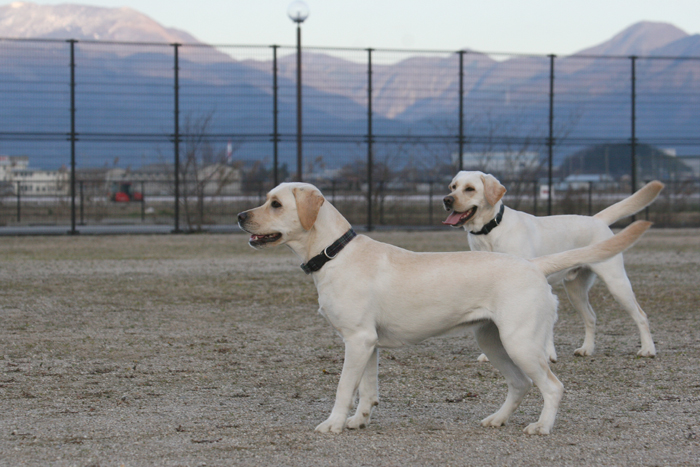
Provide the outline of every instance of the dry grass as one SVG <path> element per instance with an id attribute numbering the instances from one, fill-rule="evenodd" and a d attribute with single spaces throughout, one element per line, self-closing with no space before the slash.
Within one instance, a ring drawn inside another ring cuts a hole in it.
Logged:
<path id="1" fill-rule="evenodd" d="M 485 430 L 477 422 L 496 409 L 506 395 L 502 377 L 488 365 L 475 363 L 478 350 L 472 338 L 438 338 L 414 347 L 382 352 L 380 371 L 381 403 L 368 429 L 335 436 L 321 436 L 312 431 L 330 412 L 342 361 L 342 342 L 316 312 L 316 294 L 312 281 L 298 269 L 298 261 L 286 248 L 258 253 L 249 248 L 243 235 L 3 238 L 0 249 L 0 465 L 450 465 L 697 465 L 700 457 L 700 230 L 652 230 L 626 256 L 629 274 L 641 305 L 648 312 L 659 354 L 655 359 L 636 359 L 639 339 L 634 325 L 600 284 L 593 287 L 592 302 L 599 315 L 597 354 L 589 359 L 572 357 L 583 338 L 583 326 L 563 294 L 555 338 L 560 361 L 552 367 L 567 388 L 554 431 L 550 437 L 527 437 L 520 430 L 539 415 L 541 395 L 534 389 L 506 427 Z M 415 250 L 447 251 L 467 248 L 466 237 L 459 231 L 434 232 L 380 232 L 372 237 Z"/>

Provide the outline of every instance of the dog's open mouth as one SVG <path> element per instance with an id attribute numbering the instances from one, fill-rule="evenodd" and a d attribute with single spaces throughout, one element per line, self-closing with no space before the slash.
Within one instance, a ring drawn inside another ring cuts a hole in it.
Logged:
<path id="1" fill-rule="evenodd" d="M 454 211 L 442 222 L 445 225 L 456 227 L 460 227 L 472 218 L 473 218 L 477 210 L 476 205 L 470 209 L 462 213 Z"/>
<path id="2" fill-rule="evenodd" d="M 274 233 L 270 234 L 261 235 L 257 234 L 252 234 L 249 240 L 249 244 L 253 247 L 259 247 L 263 246 L 267 244 L 273 243 L 281 239 L 282 235 L 281 233 Z"/>

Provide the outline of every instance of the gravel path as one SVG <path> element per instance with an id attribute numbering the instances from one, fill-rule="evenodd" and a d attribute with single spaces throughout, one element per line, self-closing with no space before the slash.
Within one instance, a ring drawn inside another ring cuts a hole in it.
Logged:
<path id="1" fill-rule="evenodd" d="M 0 465 L 104 466 L 347 465 L 436 465 L 700 465 L 700 230 L 652 230 L 625 256 L 636 297 L 649 316 L 659 356 L 653 359 L 636 358 L 640 338 L 632 321 L 599 283 L 592 291 L 592 302 L 599 318 L 596 355 L 584 358 L 572 356 L 583 339 L 583 324 L 571 308 L 561 288 L 556 288 L 561 304 L 554 337 L 560 360 L 552 367 L 566 388 L 552 436 L 526 436 L 521 429 L 538 417 L 542 402 L 538 391 L 533 389 L 505 428 L 485 429 L 477 422 L 500 407 L 506 393 L 504 379 L 488 364 L 475 363 L 479 351 L 472 337 L 438 338 L 413 347 L 381 352 L 379 406 L 368 429 L 323 436 L 312 431 L 330 412 L 342 363 L 342 342 L 318 313 L 313 282 L 298 269 L 298 260 L 286 249 L 256 253 L 247 247 L 244 235 L 2 238 L 0 251 Z M 380 232 L 372 237 L 417 250 L 443 251 L 468 248 L 463 232 Z"/>

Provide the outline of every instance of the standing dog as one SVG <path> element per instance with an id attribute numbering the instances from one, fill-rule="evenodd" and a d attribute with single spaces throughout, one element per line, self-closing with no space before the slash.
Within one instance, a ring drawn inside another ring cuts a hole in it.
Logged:
<path id="1" fill-rule="evenodd" d="M 468 242 L 472 251 L 485 251 L 506 253 L 529 259 L 590 245 L 614 236 L 609 226 L 618 220 L 632 215 L 649 205 L 657 196 L 664 186 L 661 182 L 652 181 L 631 196 L 607 208 L 593 216 L 565 215 L 538 217 L 505 207 L 501 199 L 507 190 L 494 176 L 478 172 L 460 171 L 449 185 L 451 193 L 443 199 L 445 209 L 452 212 L 443 223 L 455 227 L 463 227 L 468 233 Z M 641 339 L 641 348 L 637 355 L 645 357 L 654 357 L 656 352 L 647 317 L 637 301 L 625 271 L 622 254 L 607 261 L 561 272 L 548 277 L 550 284 L 562 282 L 572 304 L 580 313 L 585 324 L 585 337 L 583 345 L 574 351 L 576 355 L 590 355 L 594 352 L 596 315 L 589 302 L 588 293 L 597 276 L 601 278 L 615 299 L 630 315 L 638 327 Z M 556 360 L 556 355 L 551 353 L 552 360 Z"/>
<path id="2" fill-rule="evenodd" d="M 269 192 L 264 205 L 238 214 L 239 227 L 251 234 L 249 244 L 256 249 L 285 244 L 303 261 L 302 269 L 313 277 L 319 296 L 319 311 L 339 333 L 345 344 L 345 357 L 334 406 L 329 418 L 316 427 L 316 431 L 340 433 L 344 428 L 364 428 L 369 422 L 373 408 L 378 404 L 378 349 L 399 347 L 453 331 L 473 330 L 479 345 L 507 381 L 508 395 L 500 410 L 482 421 L 483 426 L 502 426 L 518 406 L 534 382 L 543 394 L 544 406 L 539 420 L 525 428 L 527 434 L 548 434 L 552 428 L 564 387 L 549 368 L 547 351 L 556 317 L 557 301 L 545 276 L 584 263 L 602 261 L 615 255 L 633 243 L 648 227 L 649 223 L 639 222 L 604 243 L 529 261 L 509 255 L 477 252 L 437 253 L 414 253 L 355 234 L 347 220 L 312 185 L 299 183 L 281 184 Z M 359 388 L 359 400 L 355 415 L 347 418 Z"/>

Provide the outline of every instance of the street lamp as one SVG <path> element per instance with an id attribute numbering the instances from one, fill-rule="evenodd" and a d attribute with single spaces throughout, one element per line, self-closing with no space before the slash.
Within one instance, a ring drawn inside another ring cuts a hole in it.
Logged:
<path id="1" fill-rule="evenodd" d="M 305 21 L 310 12 L 307 4 L 301 0 L 296 0 L 289 5 L 287 13 L 290 19 L 297 24 L 297 173 L 296 180 L 302 182 L 302 73 L 301 50 L 301 23 Z"/>

